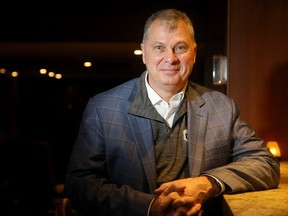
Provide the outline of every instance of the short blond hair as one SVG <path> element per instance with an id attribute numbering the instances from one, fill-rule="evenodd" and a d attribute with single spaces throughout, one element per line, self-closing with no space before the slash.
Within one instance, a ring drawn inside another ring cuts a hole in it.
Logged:
<path id="1" fill-rule="evenodd" d="M 191 37 L 194 42 L 196 42 L 195 40 L 194 29 L 193 24 L 191 20 L 187 15 L 186 13 L 175 9 L 163 9 L 161 10 L 156 12 L 151 15 L 147 20 L 144 27 L 143 39 L 142 40 L 143 42 L 147 40 L 149 33 L 149 29 L 152 23 L 156 21 L 157 20 L 162 22 L 166 25 L 168 29 L 172 31 L 177 29 L 178 27 L 178 23 L 180 20 L 185 22 L 188 27 L 189 28 Z"/>

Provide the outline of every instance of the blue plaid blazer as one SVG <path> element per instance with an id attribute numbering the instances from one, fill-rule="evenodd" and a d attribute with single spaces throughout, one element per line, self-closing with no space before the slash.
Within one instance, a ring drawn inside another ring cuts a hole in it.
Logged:
<path id="1" fill-rule="evenodd" d="M 65 192 L 76 208 L 84 214 L 105 215 L 146 215 L 148 207 L 153 197 L 153 191 L 156 187 L 156 172 L 153 137 L 150 120 L 132 114 L 128 111 L 138 97 L 144 97 L 139 93 L 139 89 L 144 82 L 144 72 L 140 78 L 133 79 L 110 90 L 96 95 L 90 99 L 84 111 L 78 135 L 71 156 L 67 172 L 65 186 Z M 257 137 L 255 133 L 247 123 L 241 119 L 237 106 L 232 99 L 221 93 L 190 82 L 189 83 L 186 96 L 188 101 L 187 106 L 188 156 L 190 177 L 195 177 L 203 173 L 208 173 L 222 180 L 225 184 L 229 193 L 267 189 L 277 187 L 280 174 L 278 161 L 274 158 L 261 139 Z M 146 109 L 140 106 L 136 109 Z"/>

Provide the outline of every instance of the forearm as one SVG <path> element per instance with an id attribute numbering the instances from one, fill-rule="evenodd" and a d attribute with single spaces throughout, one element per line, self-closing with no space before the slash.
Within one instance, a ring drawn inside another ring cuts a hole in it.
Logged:
<path id="1" fill-rule="evenodd" d="M 279 183 L 280 176 L 280 172 L 278 162 L 270 158 L 260 157 L 261 160 L 247 157 L 238 162 L 237 161 L 224 166 L 220 167 L 210 170 L 203 172 L 214 176 L 225 184 L 226 188 L 225 193 L 231 193 L 251 191 L 269 189 L 277 187 Z"/>
<path id="2" fill-rule="evenodd" d="M 99 179 L 82 177 L 78 179 L 75 179 L 68 177 L 65 186 L 65 190 L 66 196 L 70 198 L 72 202 L 73 207 L 81 213 L 85 214 L 89 213 L 89 215 L 93 213 L 96 215 L 130 215 L 132 216 L 137 215 L 141 215 L 146 216 L 148 208 L 150 203 L 153 198 L 153 195 L 143 193 L 139 191 L 133 190 L 130 186 L 125 186 L 118 187 L 114 184 L 107 184 L 105 179 Z"/>

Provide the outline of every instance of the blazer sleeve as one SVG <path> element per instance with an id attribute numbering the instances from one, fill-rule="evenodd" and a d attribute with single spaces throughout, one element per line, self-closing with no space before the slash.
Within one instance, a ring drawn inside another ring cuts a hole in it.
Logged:
<path id="1" fill-rule="evenodd" d="M 225 98 L 226 104 L 229 108 L 231 114 L 226 113 L 224 118 L 231 116 L 230 129 L 229 135 L 230 155 L 230 161 L 226 164 L 203 172 L 213 175 L 224 182 L 226 187 L 226 193 L 234 193 L 268 189 L 275 188 L 279 185 L 280 177 L 280 169 L 279 162 L 271 153 L 262 139 L 258 137 L 253 129 L 241 118 L 237 106 L 233 100 L 227 97 Z M 221 132 L 216 132 L 221 128 L 214 127 L 214 134 L 221 134 Z M 221 117 L 219 113 L 216 114 Z"/>

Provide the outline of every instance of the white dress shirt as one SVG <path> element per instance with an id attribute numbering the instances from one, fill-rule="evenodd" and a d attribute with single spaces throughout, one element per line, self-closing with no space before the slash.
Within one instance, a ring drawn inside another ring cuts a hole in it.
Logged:
<path id="1" fill-rule="evenodd" d="M 148 96 L 153 105 L 161 116 L 164 118 L 169 126 L 172 127 L 174 117 L 177 110 L 178 106 L 183 99 L 184 97 L 184 93 L 187 85 L 178 93 L 175 95 L 167 102 L 160 97 L 151 87 L 148 83 L 148 73 L 147 71 L 145 82 L 148 94 Z"/>

